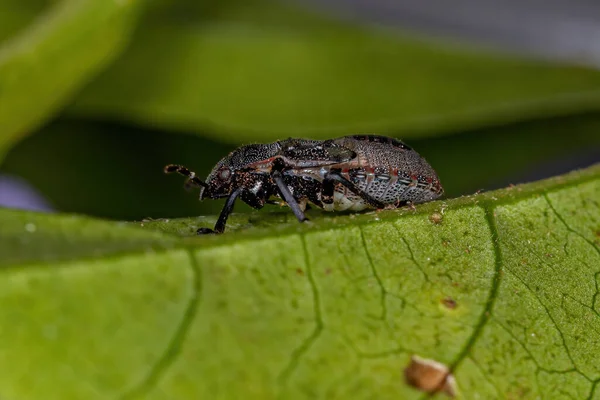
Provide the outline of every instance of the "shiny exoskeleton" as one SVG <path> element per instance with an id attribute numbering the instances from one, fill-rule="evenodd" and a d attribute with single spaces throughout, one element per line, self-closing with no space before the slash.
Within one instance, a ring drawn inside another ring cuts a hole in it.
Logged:
<path id="1" fill-rule="evenodd" d="M 395 208 L 409 203 L 414 204 L 433 200 L 443 195 L 443 189 L 434 170 L 416 151 L 397 139 L 375 135 L 354 135 L 324 141 L 292 138 L 267 144 L 252 144 L 240 147 L 218 162 L 204 183 L 195 174 L 185 167 L 177 165 L 167 165 L 164 172 L 177 172 L 188 177 L 186 186 L 200 186 L 200 199 L 209 198 L 215 199 L 228 197 L 226 203 L 213 230 L 202 228 L 197 233 L 222 233 L 237 197 L 258 210 L 268 203 L 277 203 L 270 199 L 276 196 L 284 200 L 301 222 L 306 220 L 304 212 L 308 203 L 329 211 Z"/>

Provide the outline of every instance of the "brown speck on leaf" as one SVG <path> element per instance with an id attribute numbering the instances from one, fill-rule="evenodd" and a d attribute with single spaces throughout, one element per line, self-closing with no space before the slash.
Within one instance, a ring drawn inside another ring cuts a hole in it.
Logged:
<path id="1" fill-rule="evenodd" d="M 413 355 L 409 364 L 404 371 L 406 382 L 410 385 L 422 391 L 432 394 L 442 392 L 452 397 L 456 396 L 456 383 L 454 378 L 447 366 L 434 360 L 422 358 L 418 356 Z"/>
<path id="2" fill-rule="evenodd" d="M 442 304 L 446 306 L 447 308 L 451 309 L 455 309 L 457 306 L 458 305 L 456 301 L 450 297 L 447 297 L 441 300 Z"/>
<path id="3" fill-rule="evenodd" d="M 443 219 L 443 215 L 440 213 L 436 212 L 432 214 L 429 217 L 430 222 L 437 225 L 442 223 Z"/>
<path id="4" fill-rule="evenodd" d="M 325 268 L 325 274 L 327 275 L 331 274 L 332 271 L 331 268 L 327 268 L 326 270 Z"/>
<path id="5" fill-rule="evenodd" d="M 600 229 L 599 229 L 595 231 L 595 235 L 600 238 Z"/>
<path id="6" fill-rule="evenodd" d="M 296 271 L 297 274 L 300 275 L 304 275 L 304 272 L 301 268 L 297 268 Z"/>
<path id="7" fill-rule="evenodd" d="M 442 245 L 447 247 L 448 246 L 449 246 L 451 242 L 450 240 L 446 240 L 446 239 L 442 241 Z"/>
<path id="8" fill-rule="evenodd" d="M 470 246 L 469 245 L 466 249 L 465 247 L 465 253 L 470 254 L 471 252 Z"/>

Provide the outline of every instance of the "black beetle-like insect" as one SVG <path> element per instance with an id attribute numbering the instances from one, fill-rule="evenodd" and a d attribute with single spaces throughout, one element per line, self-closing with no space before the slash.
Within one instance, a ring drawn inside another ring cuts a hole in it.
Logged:
<path id="1" fill-rule="evenodd" d="M 186 187 L 200 187 L 200 200 L 207 197 L 215 199 L 228 197 L 213 230 L 201 227 L 197 233 L 222 233 L 235 202 L 238 197 L 253 208 L 260 209 L 267 203 L 276 204 L 270 197 L 279 197 L 287 203 L 299 221 L 306 221 L 304 211 L 309 202 L 327 211 L 397 208 L 403 205 L 430 201 L 442 196 L 443 189 L 434 170 L 416 151 L 397 139 L 375 135 L 354 135 L 324 141 L 292 138 L 267 144 L 252 144 L 240 147 L 218 162 L 205 182 L 184 166 L 168 165 L 164 169 L 166 173 L 176 172 L 188 177 Z"/>

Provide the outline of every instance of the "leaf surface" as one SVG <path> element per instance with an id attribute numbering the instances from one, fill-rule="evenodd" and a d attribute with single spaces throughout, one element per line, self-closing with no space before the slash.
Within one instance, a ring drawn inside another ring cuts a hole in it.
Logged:
<path id="1" fill-rule="evenodd" d="M 149 221 L 126 224 L 93 220 L 81 217 L 0 210 L 1 308 L 0 329 L 0 364 L 5 372 L 0 377 L 1 397 L 25 399 L 182 398 L 373 398 L 419 398 L 424 394 L 404 383 L 403 372 L 413 354 L 441 362 L 451 368 L 463 398 L 549 398 L 555 395 L 592 398 L 600 373 L 595 356 L 600 350 L 600 320 L 597 301 L 600 258 L 600 166 L 530 185 L 419 206 L 416 211 L 404 210 L 338 216 L 312 215 L 312 223 L 299 225 L 288 212 L 233 215 L 230 233 L 220 236 L 194 237 L 196 227 L 214 224 L 215 217 Z"/>

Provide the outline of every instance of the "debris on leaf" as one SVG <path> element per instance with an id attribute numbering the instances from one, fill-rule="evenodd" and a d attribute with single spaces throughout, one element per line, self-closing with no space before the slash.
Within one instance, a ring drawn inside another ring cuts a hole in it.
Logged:
<path id="1" fill-rule="evenodd" d="M 442 223 L 443 219 L 443 215 L 440 213 L 436 212 L 432 214 L 429 217 L 430 222 L 437 225 Z"/>
<path id="2" fill-rule="evenodd" d="M 412 355 L 410 363 L 404 371 L 405 377 L 408 384 L 418 389 L 431 394 L 442 392 L 452 397 L 456 396 L 456 381 L 447 366 L 434 360 L 422 358 L 416 355 Z"/>
<path id="3" fill-rule="evenodd" d="M 458 305 L 456 301 L 450 297 L 445 297 L 447 298 L 442 299 L 442 304 L 448 308 L 451 309 L 455 309 L 457 306 Z"/>

